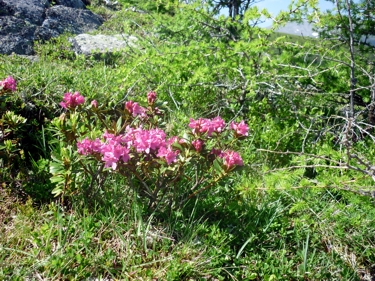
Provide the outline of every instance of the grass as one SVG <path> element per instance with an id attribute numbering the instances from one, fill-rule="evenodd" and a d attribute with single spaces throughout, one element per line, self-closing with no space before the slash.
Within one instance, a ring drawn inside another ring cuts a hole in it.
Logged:
<path id="1" fill-rule="evenodd" d="M 303 188 L 279 190 L 261 186 L 246 185 L 253 175 L 245 169 L 243 173 L 190 202 L 174 213 L 147 212 L 137 196 L 119 178 L 113 178 L 100 190 L 94 200 L 77 195 L 66 205 L 60 203 L 59 199 L 37 200 L 34 193 L 16 193 L 6 181 L 0 188 L 0 280 L 108 280 L 373 280 L 375 273 L 375 211 L 373 198 L 334 189 Z M 127 96 L 135 96 L 146 91 L 149 86 L 134 82 L 138 78 L 130 77 L 128 64 L 140 62 L 121 53 L 109 61 L 87 59 L 73 54 L 68 47 L 67 36 L 62 36 L 51 43 L 37 47 L 39 61 L 33 62 L 16 56 L 0 57 L 0 77 L 11 74 L 19 81 L 19 97 L 25 106 L 32 104 L 29 115 L 44 114 L 46 128 L 52 118 L 60 113 L 58 102 L 64 92 L 78 90 L 85 96 L 103 103 L 120 100 Z M 186 112 L 175 111 L 172 119 L 176 128 L 191 116 Z M 36 158 L 34 176 L 47 177 L 48 171 Z M 127 25 L 109 21 L 103 29 L 110 33 Z M 32 181 L 27 184 L 28 189 L 36 188 L 40 193 L 51 188 L 48 182 L 33 186 Z M 43 144 L 43 153 L 53 150 L 53 144 Z M 249 159 L 256 159 L 256 155 L 248 148 L 247 152 Z M 46 107 L 55 109 L 51 114 Z M 114 14 L 111 19 L 120 21 Z"/>
<path id="2" fill-rule="evenodd" d="M 30 199 L 25 203 L 11 203 L 4 197 L 1 205 L 7 202 L 8 213 L 2 219 L 1 234 L 0 278 L 7 280 L 39 279 L 44 280 L 81 280 L 89 278 L 104 278 L 126 280 L 257 280 L 372 280 L 364 277 L 373 274 L 374 246 L 374 236 L 373 232 L 375 211 L 372 202 L 367 198 L 325 190 L 308 190 L 264 192 L 254 190 L 241 198 L 234 189 L 230 194 L 222 193 L 213 200 L 198 201 L 169 217 L 165 217 L 155 214 L 146 217 L 136 199 L 123 191 L 119 184 L 112 191 L 111 202 L 104 205 L 87 206 L 77 202 L 68 211 L 55 203 L 35 207 Z"/>

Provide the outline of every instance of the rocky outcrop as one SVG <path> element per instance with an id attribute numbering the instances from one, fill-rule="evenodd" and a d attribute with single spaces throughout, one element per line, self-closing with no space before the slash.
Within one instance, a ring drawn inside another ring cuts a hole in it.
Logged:
<path id="1" fill-rule="evenodd" d="M 56 5 L 52 6 L 50 0 L 0 0 L 0 54 L 10 54 L 14 53 L 24 55 L 29 55 L 33 54 L 33 50 L 34 40 L 48 40 L 65 32 L 69 32 L 75 34 L 80 34 L 94 30 L 100 26 L 104 21 L 101 17 L 86 9 L 82 0 L 54 0 Z"/>

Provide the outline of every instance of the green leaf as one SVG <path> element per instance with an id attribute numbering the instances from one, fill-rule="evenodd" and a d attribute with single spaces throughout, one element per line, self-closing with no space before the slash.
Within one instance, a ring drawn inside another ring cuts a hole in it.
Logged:
<path id="1" fill-rule="evenodd" d="M 54 176 L 50 178 L 50 181 L 53 183 L 60 183 L 65 181 L 65 178 L 61 175 L 56 175 L 58 176 Z"/>
<path id="2" fill-rule="evenodd" d="M 57 187 L 52 190 L 52 194 L 56 195 L 54 196 L 56 197 L 60 196 L 63 192 L 62 188 L 59 186 Z"/>
<path id="3" fill-rule="evenodd" d="M 121 117 L 117 120 L 116 125 L 116 131 L 119 132 L 121 130 L 122 126 L 122 117 L 120 116 Z"/>
<path id="4" fill-rule="evenodd" d="M 50 165 L 50 173 L 54 175 L 58 174 L 62 174 L 64 172 L 64 168 L 62 164 L 57 162 L 51 162 Z"/>
<path id="5" fill-rule="evenodd" d="M 225 172 L 220 163 L 218 159 L 216 158 L 213 162 L 213 167 L 219 174 L 224 175 L 225 175 Z"/>

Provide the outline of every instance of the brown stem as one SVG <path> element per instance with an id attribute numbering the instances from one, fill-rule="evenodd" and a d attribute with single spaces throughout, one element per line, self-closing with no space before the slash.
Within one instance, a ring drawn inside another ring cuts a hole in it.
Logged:
<path id="1" fill-rule="evenodd" d="M 212 182 L 206 186 L 205 186 L 193 193 L 188 196 L 187 200 L 188 200 L 197 195 L 205 190 L 206 190 L 211 187 L 224 177 L 228 174 L 225 174 L 220 177 L 219 177 Z"/>

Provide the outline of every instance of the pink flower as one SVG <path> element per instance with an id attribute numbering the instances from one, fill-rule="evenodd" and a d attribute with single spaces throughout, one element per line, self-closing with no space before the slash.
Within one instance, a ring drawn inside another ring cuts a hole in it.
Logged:
<path id="1" fill-rule="evenodd" d="M 107 140 L 111 140 L 115 138 L 115 135 L 108 132 L 108 130 L 104 130 L 106 131 L 103 133 L 103 136 L 104 140 L 109 141 Z"/>
<path id="2" fill-rule="evenodd" d="M 214 128 L 213 124 L 212 124 L 210 119 L 202 119 L 201 124 L 200 132 L 203 133 L 207 133 L 207 136 L 210 137 L 214 131 Z"/>
<path id="3" fill-rule="evenodd" d="M 194 134 L 198 133 L 200 132 L 203 119 L 201 118 L 197 119 L 199 120 L 195 120 L 191 118 L 190 117 L 190 122 L 188 126 L 193 129 L 194 130 L 192 130 Z"/>
<path id="4" fill-rule="evenodd" d="M 103 144 L 100 140 L 101 139 L 96 138 L 95 140 L 91 142 L 91 149 L 92 153 L 100 153 L 102 148 Z"/>
<path id="5" fill-rule="evenodd" d="M 199 118 L 198 120 L 190 119 L 189 127 L 193 129 L 193 133 L 195 134 L 202 133 L 207 133 L 208 138 L 209 136 L 210 138 L 213 132 L 219 133 L 222 132 L 225 126 L 225 121 L 219 116 L 212 119 L 207 119 Z"/>
<path id="6" fill-rule="evenodd" d="M 167 143 L 168 146 L 170 146 L 174 144 L 175 143 L 180 143 L 180 141 L 178 137 L 179 136 L 173 136 L 169 138 L 166 143 Z"/>
<path id="7" fill-rule="evenodd" d="M 199 139 L 192 141 L 192 144 L 197 152 L 200 152 L 202 150 L 204 143 L 205 142 Z"/>
<path id="8" fill-rule="evenodd" d="M 231 122 L 230 127 L 230 128 L 234 130 L 236 135 L 239 136 L 248 136 L 248 132 L 249 128 L 248 127 L 245 123 L 243 119 L 240 123 Z"/>
<path id="9" fill-rule="evenodd" d="M 97 108 L 98 106 L 98 102 L 96 100 L 92 100 L 94 101 L 91 101 L 91 105 L 92 107 Z"/>
<path id="10" fill-rule="evenodd" d="M 160 147 L 158 152 L 157 157 L 164 157 L 167 162 L 168 166 L 169 165 L 173 162 L 176 162 L 177 155 L 179 154 L 179 150 L 173 151 L 171 147 Z"/>
<path id="11" fill-rule="evenodd" d="M 108 145 L 103 145 L 101 152 L 103 156 L 102 159 L 105 163 L 105 167 L 110 167 L 114 170 L 116 170 L 117 166 L 117 164 L 120 159 L 125 163 L 130 159 L 129 154 L 129 150 L 126 148 L 120 145 L 116 145 L 106 144 Z"/>
<path id="12" fill-rule="evenodd" d="M 214 131 L 218 133 L 222 132 L 225 127 L 225 121 L 220 117 L 218 116 L 214 118 L 211 121 L 211 126 L 212 126 Z"/>
<path id="13" fill-rule="evenodd" d="M 0 90 L 9 91 L 14 92 L 12 91 L 16 91 L 16 81 L 12 76 L 8 76 L 8 77 L 1 81 L 0 82 Z"/>
<path id="14" fill-rule="evenodd" d="M 86 155 L 94 153 L 100 153 L 101 151 L 102 144 L 100 140 L 98 138 L 95 140 L 94 141 L 87 138 L 83 139 L 85 140 L 79 141 L 77 143 L 78 153 L 84 155 Z"/>
<path id="15" fill-rule="evenodd" d="M 133 112 L 133 101 L 127 101 L 125 104 L 125 108 L 131 115 Z"/>
<path id="16" fill-rule="evenodd" d="M 141 115 L 141 117 L 146 117 L 146 113 L 145 115 L 146 109 L 140 106 L 139 105 L 138 103 L 134 103 L 133 108 L 133 115 L 134 117 L 138 115 Z"/>
<path id="17" fill-rule="evenodd" d="M 139 115 L 143 118 L 147 117 L 146 113 L 146 109 L 140 106 L 137 102 L 129 101 L 125 103 L 125 108 L 133 117 L 137 117 L 135 116 Z"/>
<path id="18" fill-rule="evenodd" d="M 165 132 L 161 129 L 157 129 L 159 128 L 155 129 L 151 129 L 149 132 L 149 139 L 150 147 L 152 150 L 156 150 L 160 148 L 161 146 L 165 146 L 166 144 L 166 136 Z"/>
<path id="19" fill-rule="evenodd" d="M 144 130 L 143 130 L 136 132 L 137 133 L 133 136 L 135 137 L 133 144 L 134 147 L 139 153 L 142 152 L 150 153 L 150 141 L 149 132 Z"/>
<path id="20" fill-rule="evenodd" d="M 163 130 L 159 129 L 143 130 L 140 128 L 135 130 L 131 129 L 125 136 L 124 140 L 131 144 L 138 152 L 144 152 L 148 154 L 151 152 L 155 152 L 162 146 L 166 146 L 166 139 L 165 141 L 166 136 Z"/>
<path id="21" fill-rule="evenodd" d="M 129 148 L 134 144 L 136 137 L 137 133 L 142 131 L 142 128 L 135 129 L 130 127 L 131 126 L 127 126 L 126 128 L 126 132 L 124 136 L 123 137 L 122 141 L 126 143 L 128 148 Z"/>
<path id="22" fill-rule="evenodd" d="M 243 161 L 241 157 L 237 152 L 230 150 L 225 150 L 220 157 L 223 158 L 224 164 L 227 168 L 228 170 L 235 166 L 235 165 L 240 166 L 244 165 L 243 164 Z"/>
<path id="23" fill-rule="evenodd" d="M 84 155 L 90 154 L 91 152 L 91 146 L 92 140 L 85 138 L 84 140 L 80 141 L 77 142 L 78 153 Z"/>
<path id="24" fill-rule="evenodd" d="M 69 92 L 64 94 L 63 101 L 59 103 L 62 107 L 67 109 L 67 108 L 71 109 L 76 107 L 79 105 L 84 103 L 85 102 L 85 98 L 78 92 L 76 92 L 73 94 Z"/>
<path id="25" fill-rule="evenodd" d="M 156 99 L 156 93 L 152 91 L 150 91 L 147 95 L 147 100 L 149 105 L 155 104 L 154 103 Z"/>

